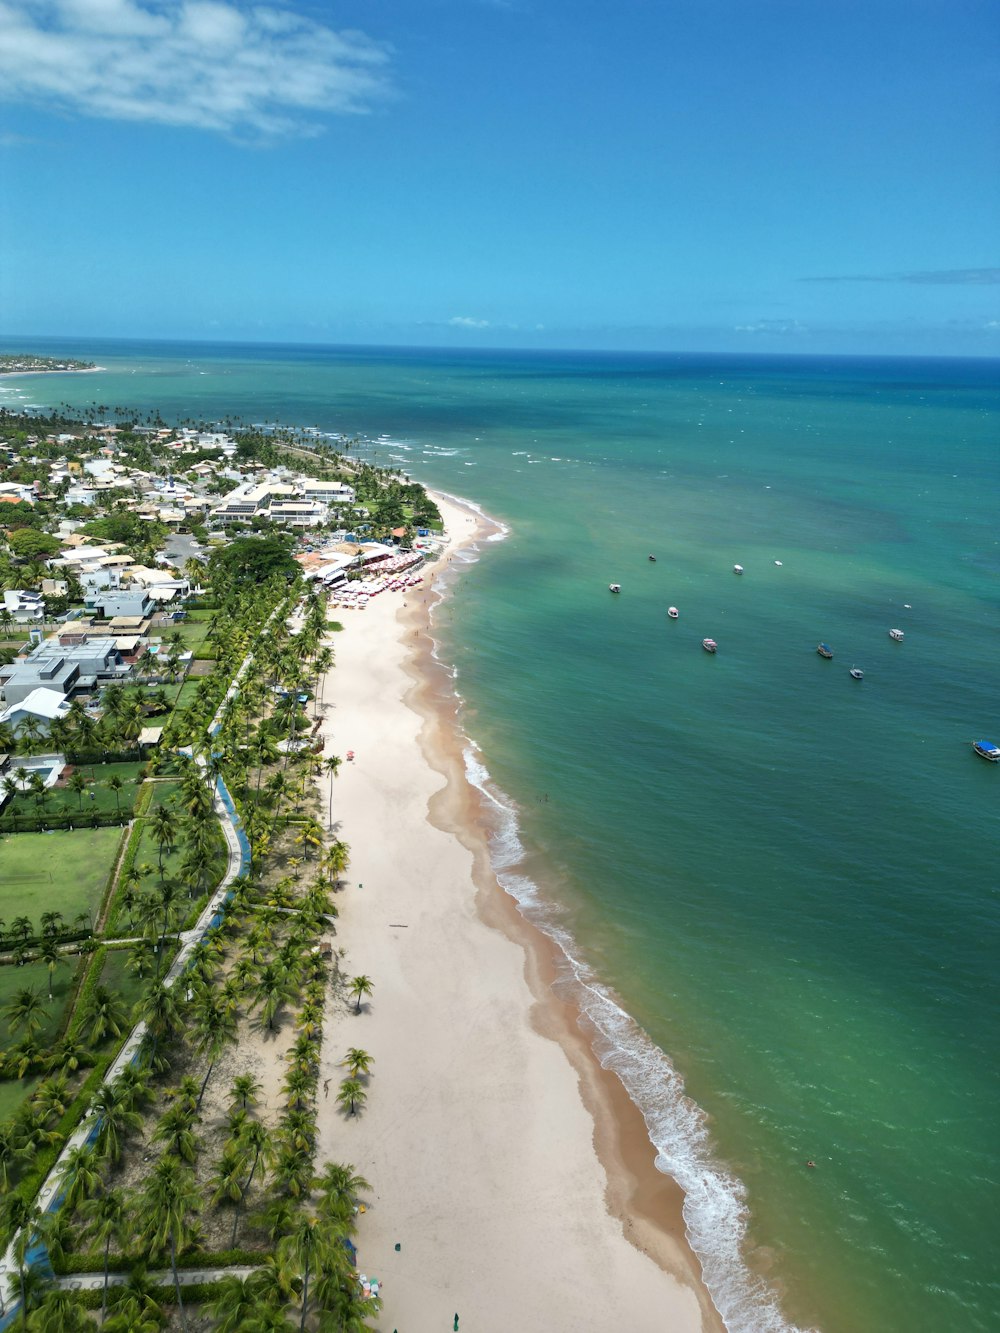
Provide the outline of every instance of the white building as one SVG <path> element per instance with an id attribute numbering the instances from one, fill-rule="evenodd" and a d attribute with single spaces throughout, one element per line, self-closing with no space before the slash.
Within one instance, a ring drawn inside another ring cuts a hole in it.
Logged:
<path id="1" fill-rule="evenodd" d="M 21 701 L 10 705 L 0 714 L 0 724 L 7 724 L 16 732 L 21 725 L 30 718 L 35 719 L 42 731 L 47 734 L 51 722 L 65 717 L 70 710 L 70 705 L 62 691 L 41 687 L 35 689 Z"/>
<path id="2" fill-rule="evenodd" d="M 3 593 L 3 606 L 18 621 L 24 623 L 44 620 L 45 606 L 44 599 L 40 593 L 22 590 L 8 590 Z"/>

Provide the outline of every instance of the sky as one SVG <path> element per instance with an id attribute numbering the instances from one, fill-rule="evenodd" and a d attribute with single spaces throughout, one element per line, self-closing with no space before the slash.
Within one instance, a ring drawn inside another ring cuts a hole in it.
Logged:
<path id="1" fill-rule="evenodd" d="M 94 336 L 406 345 L 1000 356 L 1000 8 L 995 0 L 344 0 L 336 5 L 315 0 L 0 0 L 0 333 L 9 336 Z"/>

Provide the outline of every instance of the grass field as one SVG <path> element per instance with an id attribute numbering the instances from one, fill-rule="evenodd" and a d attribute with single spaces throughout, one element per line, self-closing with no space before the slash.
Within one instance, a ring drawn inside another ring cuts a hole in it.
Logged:
<path id="1" fill-rule="evenodd" d="M 101 976 L 101 984 L 106 986 L 113 992 L 121 996 L 130 1014 L 133 1008 L 149 981 L 149 974 L 144 981 L 132 975 L 127 971 L 127 965 L 131 955 L 131 949 L 115 949 L 108 951 L 106 961 Z"/>
<path id="2" fill-rule="evenodd" d="M 70 924 L 81 911 L 96 914 L 124 832 L 117 827 L 46 832 L 10 834 L 0 837 L 0 916 L 9 924 L 17 916 L 27 916 L 37 928 L 43 911 L 59 911 Z"/>
<path id="3" fill-rule="evenodd" d="M 50 1006 L 47 999 L 49 980 L 47 964 L 34 962 L 19 966 L 13 964 L 0 966 L 0 1037 L 5 1047 L 16 1044 L 20 1039 L 20 1034 L 11 1032 L 5 1013 L 6 1006 L 16 992 L 26 988 L 36 991 L 48 1009 L 36 1038 L 40 1046 L 47 1046 L 55 1040 L 60 1030 L 66 1002 L 71 993 L 77 970 L 85 960 L 75 956 L 66 959 L 56 969 L 53 976 L 53 999 Z"/>
<path id="4" fill-rule="evenodd" d="M 127 818 L 132 812 L 138 792 L 136 779 L 146 766 L 141 762 L 119 762 L 115 763 L 82 766 L 80 770 L 87 781 L 87 788 L 80 795 L 68 787 L 53 787 L 46 792 L 43 800 L 38 800 L 31 794 L 21 793 L 12 798 L 4 810 L 5 815 L 28 816 L 59 814 L 120 813 Z M 124 785 L 117 794 L 106 784 L 113 775 L 120 777 Z"/>

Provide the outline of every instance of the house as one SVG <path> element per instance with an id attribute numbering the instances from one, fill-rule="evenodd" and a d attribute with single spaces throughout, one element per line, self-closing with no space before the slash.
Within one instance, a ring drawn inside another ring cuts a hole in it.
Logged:
<path id="1" fill-rule="evenodd" d="M 52 721 L 64 718 L 70 709 L 70 705 L 64 694 L 58 690 L 39 686 L 19 702 L 10 704 L 0 715 L 0 724 L 7 724 L 16 732 L 24 722 L 31 718 L 35 719 L 40 731 L 47 734 Z"/>
<path id="2" fill-rule="evenodd" d="M 120 617 L 132 617 L 147 618 L 155 612 L 155 605 L 144 587 L 119 588 L 114 591 L 103 591 L 99 589 L 89 591 L 85 597 L 85 611 L 108 620 L 116 619 Z"/>
<path id="3" fill-rule="evenodd" d="M 122 663 L 113 637 L 100 635 L 87 638 L 83 643 L 66 647 L 47 644 L 39 648 L 27 658 L 21 658 L 0 668 L 0 687 L 7 705 L 23 702 L 35 689 L 42 688 L 59 691 L 66 696 L 127 678 L 130 668 Z"/>
<path id="4" fill-rule="evenodd" d="M 41 594 L 32 591 L 18 590 L 8 590 L 3 593 L 3 605 L 5 610 L 13 616 L 14 620 L 23 623 L 43 620 L 45 613 L 45 602 Z"/>

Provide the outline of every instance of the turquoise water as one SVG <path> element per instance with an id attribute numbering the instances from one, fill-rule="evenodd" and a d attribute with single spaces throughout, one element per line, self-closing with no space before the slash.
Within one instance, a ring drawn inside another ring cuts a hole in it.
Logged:
<path id="1" fill-rule="evenodd" d="M 472 497 L 511 529 L 466 569 L 436 621 L 444 657 L 457 665 L 474 776 L 502 800 L 495 850 L 506 884 L 567 943 L 567 980 L 590 1013 L 600 1049 L 642 1106 L 663 1163 L 689 1190 L 688 1225 L 731 1329 L 984 1330 L 1000 1326 L 993 1234 L 998 1173 L 995 991 L 999 770 L 971 754 L 973 737 L 998 739 L 997 365 L 990 363 L 378 352 L 79 342 L 57 348 L 110 366 L 108 375 L 0 382 L 0 401 L 129 404 L 179 418 L 229 415 L 392 437 L 366 451 L 452 493 Z M 833 662 L 815 655 L 819 639 L 833 645 Z M 715 658 L 699 648 L 706 634 L 720 643 Z"/>

